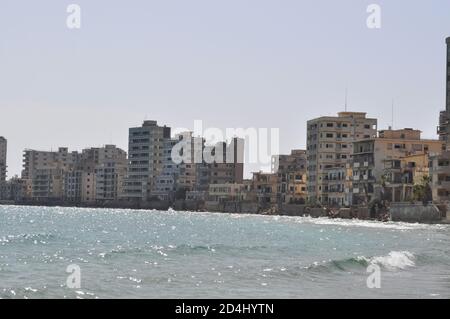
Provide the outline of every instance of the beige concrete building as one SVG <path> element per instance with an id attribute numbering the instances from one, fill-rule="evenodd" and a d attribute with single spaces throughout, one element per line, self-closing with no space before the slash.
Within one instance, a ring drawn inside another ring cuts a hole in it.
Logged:
<path id="1" fill-rule="evenodd" d="M 62 147 L 55 151 L 25 150 L 23 156 L 23 163 L 22 178 L 26 186 L 25 198 L 42 201 L 47 200 L 51 200 L 62 199 L 64 195 L 64 174 L 73 168 L 80 160 L 80 153 L 76 152 L 69 152 L 67 147 Z"/>
<path id="2" fill-rule="evenodd" d="M 122 199 L 137 201 L 147 201 L 152 197 L 151 192 L 156 189 L 157 178 L 162 174 L 164 157 L 163 151 L 165 139 L 170 139 L 171 135 L 171 131 L 170 127 L 164 126 L 158 126 L 157 121 L 147 120 L 139 127 L 129 128 L 129 152 L 128 172 L 124 184 L 124 192 Z"/>
<path id="3" fill-rule="evenodd" d="M 22 177 L 26 186 L 25 198 L 41 201 L 52 200 L 62 200 L 75 203 L 96 201 L 96 196 L 98 191 L 103 201 L 108 191 L 108 199 L 117 198 L 127 166 L 126 152 L 113 145 L 107 145 L 103 147 L 85 149 L 81 152 L 68 152 L 67 148 L 62 147 L 55 152 L 49 151 L 25 150 L 24 155 Z M 113 196 L 110 191 L 114 192 Z"/>
<path id="4" fill-rule="evenodd" d="M 221 142 L 215 145 L 212 150 L 212 154 L 217 154 L 221 148 L 222 157 L 218 159 L 209 165 L 210 169 L 210 179 L 209 184 L 242 184 L 243 180 L 244 156 L 244 140 L 240 138 L 235 138 L 228 144 L 225 142 Z"/>
<path id="5" fill-rule="evenodd" d="M 248 198 L 253 198 L 258 204 L 263 205 L 275 205 L 279 203 L 278 184 L 278 175 L 273 173 L 255 172 L 253 174 L 251 186 L 249 192 Z"/>
<path id="6" fill-rule="evenodd" d="M 5 182 L 6 180 L 7 164 L 7 141 L 4 137 L 0 136 L 0 183 Z"/>
<path id="7" fill-rule="evenodd" d="M 442 141 L 438 140 L 421 139 L 421 131 L 407 128 L 399 130 L 388 130 L 380 131 L 378 138 L 364 139 L 354 142 L 352 158 L 350 167 L 352 171 L 351 179 L 352 183 L 351 188 L 347 190 L 351 198 L 351 204 L 366 204 L 372 199 L 382 197 L 381 191 L 390 193 L 383 195 L 394 202 L 409 200 L 412 199 L 412 188 L 417 179 L 428 173 L 428 155 L 439 153 L 442 148 Z"/>
<path id="8" fill-rule="evenodd" d="M 191 156 L 184 156 L 184 160 L 179 166 L 179 176 L 177 184 L 178 188 L 183 189 L 189 192 L 201 192 L 208 193 L 210 185 L 219 184 L 241 184 L 243 181 L 243 161 L 244 139 L 234 138 L 230 143 L 220 142 L 215 145 L 205 145 L 205 139 L 198 137 L 193 137 L 191 131 L 178 136 L 178 140 L 183 141 L 183 151 Z"/>
<path id="9" fill-rule="evenodd" d="M 246 195 L 247 193 L 246 189 L 246 185 L 242 184 L 234 184 L 226 183 L 224 184 L 211 184 L 209 187 L 208 197 L 208 201 L 218 202 L 237 201 L 242 201 L 246 199 Z"/>
<path id="10" fill-rule="evenodd" d="M 67 147 L 62 147 L 55 151 L 44 151 L 32 150 L 28 149 L 24 151 L 23 158 L 23 162 L 22 179 L 31 179 L 36 169 L 51 169 L 53 168 L 68 169 L 77 163 L 80 159 L 80 153 L 76 152 L 69 152 Z"/>
<path id="11" fill-rule="evenodd" d="M 430 157 L 430 175 L 432 179 L 432 187 L 433 201 L 440 203 L 450 203 L 450 151 L 444 151 L 443 153 L 435 156 Z"/>
<path id="12" fill-rule="evenodd" d="M 377 119 L 373 118 L 367 118 L 366 113 L 360 112 L 340 112 L 337 117 L 330 116 L 320 117 L 307 122 L 307 187 L 308 199 L 311 201 L 317 201 L 323 204 L 337 203 L 341 205 L 345 204 L 345 193 L 337 190 L 342 190 L 342 186 L 333 185 L 330 193 L 329 175 L 346 174 L 346 165 L 349 160 L 352 153 L 353 143 L 356 140 L 376 137 L 377 127 Z"/>
<path id="13" fill-rule="evenodd" d="M 305 204 L 307 197 L 306 185 L 307 179 L 306 171 L 307 165 L 307 159 L 306 150 L 292 150 L 290 155 L 276 155 L 272 157 L 272 173 L 277 174 L 278 176 L 278 181 L 277 192 L 279 193 L 280 203 L 294 203 Z"/>
<path id="14" fill-rule="evenodd" d="M 175 194 L 177 187 L 180 173 L 180 169 L 179 165 L 172 160 L 172 151 L 175 146 L 179 141 L 178 139 L 164 139 L 163 158 L 163 167 L 161 175 L 158 176 L 156 182 L 155 189 L 151 191 L 151 196 L 166 201 L 171 201 L 175 199 Z"/>

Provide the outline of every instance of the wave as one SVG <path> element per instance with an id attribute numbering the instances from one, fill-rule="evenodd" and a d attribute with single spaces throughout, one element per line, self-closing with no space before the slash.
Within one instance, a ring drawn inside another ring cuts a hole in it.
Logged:
<path id="1" fill-rule="evenodd" d="M 404 270 L 404 269 L 416 266 L 416 256 L 410 252 L 406 251 L 392 251 L 384 256 L 376 256 L 370 257 L 360 256 L 352 258 L 337 260 L 331 260 L 324 263 L 320 263 L 316 262 L 309 266 L 305 267 L 307 270 L 322 271 L 347 271 L 360 268 L 366 268 L 370 265 L 377 265 L 388 271 Z"/>
<path id="2" fill-rule="evenodd" d="M 255 251 L 267 249 L 267 246 L 233 246 L 221 244 L 203 245 L 182 244 L 178 245 L 169 245 L 163 246 L 155 245 L 136 247 L 126 247 L 118 246 L 105 252 L 98 253 L 98 258 L 107 259 L 120 255 L 152 254 L 156 253 L 157 254 L 166 257 L 170 254 L 181 255 L 187 255 L 209 253 L 227 253 L 239 251 Z"/>
<path id="3" fill-rule="evenodd" d="M 308 217 L 285 217 L 288 218 L 293 218 L 298 223 L 306 223 L 320 225 L 331 225 L 351 227 L 380 228 L 381 229 L 408 230 L 431 229 L 444 229 L 449 227 L 446 225 L 440 225 L 436 224 L 434 225 L 414 223 L 396 222 L 387 222 L 373 221 L 353 219 L 332 219 L 325 217 L 318 218 Z"/>
<path id="4" fill-rule="evenodd" d="M 55 235 L 47 233 L 38 233 L 34 234 L 29 234 L 9 235 L 0 237 L 0 244 L 19 243 L 31 242 L 34 243 L 46 243 L 47 241 L 55 239 L 56 237 Z"/>

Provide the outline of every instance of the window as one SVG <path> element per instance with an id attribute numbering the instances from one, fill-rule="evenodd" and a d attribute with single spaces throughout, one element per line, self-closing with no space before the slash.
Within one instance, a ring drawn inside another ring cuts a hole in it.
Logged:
<path id="1" fill-rule="evenodd" d="M 412 147 L 413 150 L 416 151 L 422 151 L 422 144 L 413 144 Z"/>

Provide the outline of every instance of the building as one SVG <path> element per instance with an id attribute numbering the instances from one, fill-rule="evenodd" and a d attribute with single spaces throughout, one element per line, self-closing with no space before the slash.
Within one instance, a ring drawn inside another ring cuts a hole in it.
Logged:
<path id="1" fill-rule="evenodd" d="M 208 189 L 210 172 L 209 167 L 203 160 L 203 154 L 205 147 L 205 140 L 200 137 L 194 137 L 192 132 L 185 132 L 176 136 L 176 140 L 178 140 L 179 159 L 177 160 L 179 169 L 179 174 L 177 184 L 177 189 L 189 192 L 200 191 L 205 191 Z"/>
<path id="2" fill-rule="evenodd" d="M 175 146 L 179 141 L 176 139 L 164 139 L 162 170 L 162 174 L 157 177 L 155 189 L 151 193 L 152 197 L 156 197 L 160 200 L 168 201 L 172 201 L 175 199 L 175 195 L 177 188 L 177 184 L 180 173 L 179 165 L 175 163 L 172 159 L 172 151 Z"/>
<path id="3" fill-rule="evenodd" d="M 429 166 L 431 181 L 433 201 L 440 203 L 450 202 L 450 151 L 443 151 L 441 154 L 430 157 L 430 161 Z"/>
<path id="4" fill-rule="evenodd" d="M 114 145 L 105 145 L 105 147 L 99 149 L 99 158 L 94 169 L 95 191 L 95 200 L 98 202 L 118 200 L 123 193 L 124 180 L 127 174 L 128 164 L 127 153 Z"/>
<path id="5" fill-rule="evenodd" d="M 432 180 L 432 186 L 433 200 L 437 202 L 450 202 L 450 196 L 450 141 L 449 137 L 450 131 L 450 37 L 446 39 L 447 52 L 446 59 L 446 109 L 440 113 L 439 124 L 437 132 L 441 141 L 443 141 L 443 152 L 430 157 L 430 173 Z"/>
<path id="6" fill-rule="evenodd" d="M 351 186 L 347 191 L 352 204 L 366 204 L 374 198 L 381 198 L 383 193 L 385 199 L 395 202 L 408 200 L 412 200 L 412 191 L 414 184 L 423 176 L 428 175 L 428 155 L 441 152 L 442 146 L 442 140 L 421 139 L 421 131 L 408 128 L 404 129 L 380 131 L 377 138 L 364 139 L 353 142 L 353 152 L 350 167 L 352 171 Z"/>
<path id="7" fill-rule="evenodd" d="M 55 152 L 49 151 L 25 150 L 24 155 L 22 177 L 25 184 L 25 198 L 40 201 L 52 201 L 61 200 L 74 203 L 94 203 L 99 195 L 99 200 L 116 199 L 121 188 L 123 176 L 125 176 L 127 163 L 126 152 L 113 145 L 105 145 L 104 147 L 84 149 L 81 153 L 75 151 L 69 153 L 67 148 L 61 147 Z M 109 192 L 107 197 L 105 192 Z"/>
<path id="8" fill-rule="evenodd" d="M 0 183 L 5 182 L 6 180 L 7 164 L 7 141 L 4 137 L 0 136 Z"/>
<path id="9" fill-rule="evenodd" d="M 56 151 L 46 151 L 32 150 L 28 149 L 24 151 L 23 158 L 23 163 L 22 178 L 25 184 L 25 198 L 42 201 L 47 200 L 63 199 L 64 195 L 65 184 L 64 175 L 78 163 L 81 155 L 77 152 L 69 152 L 67 147 L 61 147 Z"/>
<path id="10" fill-rule="evenodd" d="M 24 180 L 21 179 L 17 177 L 14 177 L 3 183 L 0 183 L 0 200 L 13 201 L 21 201 L 24 197 L 26 186 L 25 188 Z"/>
<path id="11" fill-rule="evenodd" d="M 32 199 L 35 201 L 42 201 L 44 202 L 60 200 L 63 198 L 64 192 L 64 180 L 65 170 L 59 167 L 51 167 L 47 168 L 35 168 L 33 172 L 32 181 Z"/>
<path id="12" fill-rule="evenodd" d="M 213 163 L 210 163 L 210 179 L 209 184 L 242 184 L 243 180 L 244 140 L 240 138 L 233 138 L 229 144 L 222 142 L 217 143 L 212 149 L 208 150 L 211 154 L 215 155 L 215 159 Z"/>
<path id="13" fill-rule="evenodd" d="M 180 173 L 177 185 L 179 189 L 183 189 L 188 192 L 191 197 L 200 193 L 205 194 L 209 191 L 210 185 L 219 184 L 241 184 L 243 180 L 244 140 L 239 138 L 233 138 L 229 144 L 225 142 L 220 142 L 213 145 L 205 145 L 205 139 L 198 137 L 193 137 L 191 132 L 187 132 L 177 137 L 182 144 L 182 152 L 184 152 L 183 160 L 179 166 Z"/>
<path id="14" fill-rule="evenodd" d="M 253 175 L 248 197 L 256 201 L 259 205 L 264 206 L 277 205 L 280 201 L 279 197 L 278 188 L 278 175 L 273 173 L 255 172 Z"/>
<path id="15" fill-rule="evenodd" d="M 141 127 L 129 128 L 129 156 L 127 177 L 124 181 L 124 193 L 121 198 L 134 201 L 147 201 L 152 197 L 151 192 L 155 190 L 158 177 L 162 174 L 163 168 L 165 139 L 170 139 L 171 135 L 171 131 L 170 127 L 164 126 L 158 126 L 157 121 L 149 120 L 145 120 Z"/>
<path id="16" fill-rule="evenodd" d="M 278 183 L 277 190 L 281 203 L 294 203 L 305 204 L 307 197 L 307 193 L 306 189 L 307 185 L 306 171 L 307 165 L 307 159 L 306 150 L 292 150 L 290 155 L 276 155 L 272 157 L 272 173 L 277 174 L 278 176 Z"/>
<path id="17" fill-rule="evenodd" d="M 344 204 L 345 200 L 345 193 L 335 190 L 341 190 L 344 180 L 339 180 L 343 183 L 334 183 L 330 191 L 329 175 L 333 176 L 346 173 L 346 165 L 352 153 L 353 141 L 361 139 L 367 139 L 376 137 L 377 127 L 377 119 L 373 118 L 367 118 L 366 113 L 358 112 L 340 112 L 337 117 L 330 116 L 320 117 L 307 122 L 307 187 L 308 199 L 312 202 L 318 201 L 323 204 L 337 203 Z"/>
<path id="18" fill-rule="evenodd" d="M 225 184 L 211 184 L 209 188 L 208 197 L 208 201 L 216 202 L 217 203 L 227 202 L 234 201 L 232 202 L 241 201 L 245 201 L 247 192 L 246 189 L 246 185 L 242 184 L 233 184 L 227 183 Z"/>

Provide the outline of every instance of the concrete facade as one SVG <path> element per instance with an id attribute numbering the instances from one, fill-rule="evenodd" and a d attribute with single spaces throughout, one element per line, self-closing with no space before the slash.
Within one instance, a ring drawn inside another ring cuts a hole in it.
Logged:
<path id="1" fill-rule="evenodd" d="M 276 155 L 272 157 L 272 173 L 277 174 L 278 176 L 278 182 L 277 191 L 280 195 L 280 199 L 282 203 L 300 203 L 305 204 L 307 197 L 307 177 L 306 173 L 307 163 L 307 159 L 306 150 L 292 150 L 290 155 Z"/>
<path id="2" fill-rule="evenodd" d="M 344 204 L 345 198 L 345 194 L 341 192 L 330 191 L 328 177 L 330 173 L 335 174 L 337 169 L 345 173 L 346 165 L 352 153 L 353 142 L 359 139 L 376 137 L 377 128 L 377 119 L 373 118 L 367 118 L 366 113 L 360 112 L 340 112 L 337 117 L 333 117 L 329 116 L 316 118 L 307 122 L 307 185 L 308 199 L 311 201 L 317 201 L 323 204 L 335 203 Z"/>
<path id="3" fill-rule="evenodd" d="M 124 199 L 142 201 L 147 201 L 151 196 L 151 191 L 155 189 L 157 178 L 162 174 L 164 156 L 163 152 L 165 139 L 170 139 L 171 129 L 165 126 L 158 126 L 156 121 L 145 120 L 141 127 L 129 128 L 129 148 L 128 153 L 129 155 L 128 170 L 127 176 L 124 182 L 124 193 L 122 197 Z"/>
<path id="4" fill-rule="evenodd" d="M 0 136 L 0 183 L 1 183 L 6 181 L 7 163 L 7 141 L 4 137 Z"/>
<path id="5" fill-rule="evenodd" d="M 366 204 L 375 198 L 379 198 L 382 185 L 384 190 L 390 188 L 391 196 L 390 200 L 394 202 L 399 201 L 403 201 L 412 199 L 412 189 L 415 183 L 422 177 L 428 175 L 428 155 L 441 152 L 442 146 L 442 141 L 436 140 L 421 139 L 420 131 L 406 128 L 399 130 L 388 130 L 380 131 L 377 138 L 359 140 L 353 143 L 353 152 L 350 166 L 352 173 L 350 178 L 351 182 L 351 188 L 346 191 L 351 193 L 352 200 L 352 204 Z"/>

